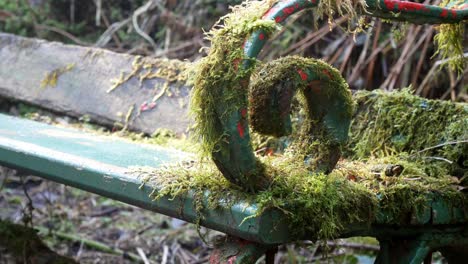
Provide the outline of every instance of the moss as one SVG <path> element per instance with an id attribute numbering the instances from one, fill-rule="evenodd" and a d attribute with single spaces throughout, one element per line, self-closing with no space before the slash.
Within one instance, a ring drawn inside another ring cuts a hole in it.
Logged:
<path id="1" fill-rule="evenodd" d="M 448 60 L 441 66 L 448 65 L 449 69 L 455 71 L 460 74 L 462 74 L 468 64 L 468 58 L 464 57 L 463 45 L 465 26 L 465 22 L 461 21 L 462 22 L 451 24 L 442 24 L 438 26 L 438 33 L 434 36 L 434 40 L 437 47 L 437 49 L 434 55 L 440 54 L 441 58 Z M 462 0 L 457 3 L 454 1 L 444 0 L 440 5 L 441 7 L 445 7 L 450 4 L 452 5 L 451 8 L 457 8 L 457 4 L 462 5 L 463 4 Z"/>
<path id="2" fill-rule="evenodd" d="M 363 14 L 367 12 L 366 9 L 367 5 L 364 0 L 348 1 L 350 0 L 321 0 L 315 10 L 314 8 L 314 16 L 316 20 L 322 19 L 326 16 L 331 27 L 333 19 L 337 15 L 342 16 L 347 15 L 352 23 L 348 23 L 348 27 L 346 31 L 350 33 L 356 33 L 361 32 L 366 25 L 363 18 L 358 14 Z"/>
<path id="3" fill-rule="evenodd" d="M 438 26 L 438 30 L 439 32 L 435 35 L 434 39 L 437 49 L 434 55 L 440 54 L 442 59 L 447 59 L 447 61 L 441 65 L 448 65 L 449 69 L 453 70 L 460 74 L 462 74 L 468 64 L 468 58 L 464 57 L 463 44 L 465 25 L 464 21 L 459 23 L 451 24 L 443 24 Z"/>
<path id="4" fill-rule="evenodd" d="M 250 76 L 255 65 L 255 59 L 247 57 L 244 53 L 243 43 L 253 31 L 262 30 L 265 35 L 271 34 L 277 26 L 274 21 L 261 19 L 262 15 L 277 1 L 246 1 L 241 5 L 234 7 L 233 12 L 222 18 L 219 23 L 206 35 L 211 42 L 211 46 L 206 57 L 198 63 L 191 99 L 191 108 L 194 118 L 195 124 L 194 134 L 202 143 L 202 157 L 212 156 L 219 168 L 225 172 L 225 176 L 248 189 L 252 189 L 269 176 L 264 173 L 264 166 L 249 153 L 251 147 L 241 141 L 239 149 L 245 154 L 243 165 L 231 170 L 222 161 L 236 160 L 228 155 L 238 155 L 227 142 L 233 142 L 237 140 L 236 136 L 231 132 L 235 118 L 242 113 L 242 109 L 248 109 L 248 102 L 247 98 Z M 336 11 L 340 13 L 346 10 L 351 16 L 356 15 L 353 3 L 346 1 L 339 4 L 333 0 L 319 5 L 317 9 L 320 14 L 331 15 Z M 332 138 L 330 145 L 327 149 L 332 151 L 322 157 L 310 157 L 310 167 L 318 168 L 319 160 L 329 160 L 331 164 L 326 164 L 324 170 L 329 171 L 339 158 L 339 144 Z M 305 145 L 309 145 L 310 132 L 308 135 L 300 138 L 299 142 L 304 142 L 295 149 L 300 149 Z M 307 124 L 307 132 L 316 131 L 317 125 Z M 331 68 L 323 63 L 315 62 L 316 68 Z M 241 138 L 250 138 L 249 130 L 241 133 Z M 327 132 L 314 134 L 323 139 Z M 305 96 L 307 101 L 311 97 Z M 346 85 L 344 81 L 340 84 Z M 263 184 L 259 184 L 261 189 Z M 317 149 L 313 148 L 310 152 Z"/>
<path id="5" fill-rule="evenodd" d="M 418 158 L 424 160 L 429 164 L 436 164 L 454 175 L 462 176 L 466 174 L 468 146 L 467 142 L 468 136 L 468 108 L 466 104 L 424 99 L 413 95 L 408 88 L 400 92 L 387 93 L 382 91 L 366 92 L 358 92 L 354 97 L 357 101 L 358 107 L 352 123 L 349 146 L 348 157 L 354 159 L 364 159 L 368 157 L 383 157 L 404 152 L 409 153 L 413 159 Z M 435 172 L 430 174 L 435 177 Z"/>
<path id="6" fill-rule="evenodd" d="M 162 197 L 183 197 L 190 194 L 195 196 L 195 204 L 201 219 L 206 209 L 215 209 L 240 201 L 254 203 L 258 206 L 258 216 L 270 208 L 283 212 L 292 231 L 291 235 L 299 238 L 306 234 L 307 238 L 324 239 L 335 238 L 349 226 L 357 224 L 364 225 L 374 223 L 394 225 L 409 225 L 413 216 L 425 210 L 431 197 L 436 196 L 450 205 L 467 210 L 466 195 L 456 189 L 457 180 L 447 176 L 446 171 L 441 170 L 439 177 L 431 177 L 425 169 L 425 164 L 420 161 L 410 161 L 405 155 L 380 158 L 370 158 L 364 161 L 341 160 L 334 171 L 328 175 L 321 174 L 309 178 L 309 172 L 300 161 L 292 164 L 290 160 L 284 157 L 265 157 L 261 158 L 273 180 L 268 188 L 254 194 L 245 192 L 228 182 L 211 162 L 181 164 L 157 170 L 150 168 L 133 168 L 132 171 L 144 179 L 145 183 L 155 187 L 151 197 L 156 200 Z M 388 164 L 400 164 L 405 168 L 399 177 L 387 176 L 377 168 Z M 206 192 L 210 192 L 207 208 L 203 202 Z"/>
<path id="7" fill-rule="evenodd" d="M 247 92 L 245 84 L 252 70 L 243 68 L 238 65 L 248 59 L 244 54 L 242 46 L 247 36 L 253 31 L 262 29 L 267 33 L 272 32 L 276 27 L 274 21 L 264 21 L 260 19 L 267 9 L 272 5 L 273 1 L 249 1 L 233 8 L 233 12 L 222 18 L 219 23 L 207 34 L 207 38 L 212 42 L 207 56 L 198 63 L 191 99 L 191 107 L 195 122 L 194 132 L 202 141 L 202 148 L 205 155 L 210 155 L 214 151 L 221 151 L 222 142 L 226 135 L 222 128 L 222 116 L 227 116 L 240 108 L 247 108 L 247 102 L 246 98 Z M 232 107 L 227 109 L 220 109 L 222 105 Z"/>
<path id="8" fill-rule="evenodd" d="M 282 211 L 290 224 L 293 236 L 307 234 L 308 238 L 327 239 L 336 237 L 349 226 L 357 223 L 366 224 L 409 225 L 414 221 L 414 217 L 426 210 L 434 197 L 451 206 L 468 212 L 468 203 L 466 194 L 457 190 L 465 178 L 456 177 L 452 166 L 446 162 L 442 162 L 429 158 L 438 156 L 466 161 L 467 105 L 423 99 L 415 96 L 408 90 L 391 93 L 378 92 L 360 92 L 355 95 L 358 105 L 350 135 L 351 139 L 345 159 L 340 160 L 334 170 L 328 175 L 320 174 L 310 177 L 310 172 L 303 164 L 302 160 L 285 155 L 259 157 L 272 181 L 267 188 L 256 193 L 247 193 L 227 181 L 211 162 L 191 163 L 166 168 L 162 170 L 147 169 L 143 172 L 139 169 L 135 169 L 148 183 L 155 187 L 152 197 L 156 199 L 164 196 L 181 197 L 190 193 L 196 196 L 196 206 L 201 219 L 205 209 L 212 209 L 242 200 L 258 204 L 258 216 L 268 209 L 276 209 Z M 208 208 L 204 208 L 202 201 L 206 192 L 210 192 Z M 396 174 L 388 173 L 388 167 L 401 169 Z M 448 141 L 459 143 L 431 147 Z M 411 138 L 404 145 L 400 140 L 407 137 Z"/>
<path id="9" fill-rule="evenodd" d="M 292 160 L 306 160 L 310 169 L 315 170 L 329 172 L 333 169 L 340 156 L 340 147 L 346 141 L 349 125 L 353 111 L 353 103 L 348 85 L 339 72 L 328 64 L 320 60 L 295 56 L 278 59 L 263 66 L 252 82 L 249 98 L 250 104 L 250 123 L 254 131 L 265 135 L 282 136 L 289 134 L 292 130 L 290 117 L 291 105 L 294 94 L 297 93 L 306 116 L 302 122 L 302 128 L 295 134 L 296 139 L 288 151 Z"/>
<path id="10" fill-rule="evenodd" d="M 35 230 L 27 227 L 2 220 L 0 220 L 0 245 L 6 248 L 10 254 L 11 253 L 18 263 L 33 263 L 44 264 L 48 263 L 53 264 L 65 264 L 76 263 L 74 260 L 69 258 L 58 255 L 49 249 L 41 240 L 37 235 Z"/>

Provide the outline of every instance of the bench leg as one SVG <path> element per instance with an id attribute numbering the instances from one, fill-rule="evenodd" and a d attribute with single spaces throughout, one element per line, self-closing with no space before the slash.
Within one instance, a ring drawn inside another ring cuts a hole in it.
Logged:
<path id="1" fill-rule="evenodd" d="M 431 252 L 431 248 L 430 247 L 425 240 L 397 239 L 391 239 L 387 240 L 379 240 L 380 244 L 380 250 L 377 257 L 375 264 L 397 264 L 401 263 L 416 264 L 421 264 Z"/>
<path id="2" fill-rule="evenodd" d="M 253 264 L 264 254 L 268 253 L 270 259 L 271 257 L 271 248 L 264 245 L 259 244 L 231 236 L 227 236 L 220 241 L 222 242 L 216 243 L 215 248 L 212 253 L 210 257 L 209 264 Z"/>
<path id="3" fill-rule="evenodd" d="M 426 263 L 430 263 L 432 252 L 439 251 L 450 264 L 455 263 L 467 263 L 468 255 L 468 239 L 465 231 L 461 231 L 454 233 L 427 233 L 412 239 L 397 238 L 379 239 L 380 245 L 380 250 L 375 263 L 379 264 L 408 263 L 415 264 Z"/>
<path id="4" fill-rule="evenodd" d="M 439 249 L 440 252 L 447 261 L 450 264 L 462 263 L 466 263 L 468 259 L 468 245 L 460 246 L 450 246 L 442 248 Z"/>

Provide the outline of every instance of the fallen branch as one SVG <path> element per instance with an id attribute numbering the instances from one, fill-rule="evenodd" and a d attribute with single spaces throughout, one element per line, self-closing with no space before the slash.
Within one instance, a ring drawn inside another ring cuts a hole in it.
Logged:
<path id="1" fill-rule="evenodd" d="M 116 255 L 120 255 L 128 258 L 134 261 L 142 262 L 142 259 L 138 256 L 132 253 L 125 252 L 119 249 L 113 248 L 100 242 L 73 235 L 60 232 L 56 231 L 51 232 L 46 228 L 37 226 L 33 228 L 37 230 L 41 233 L 48 236 L 55 236 L 62 239 L 82 243 L 90 248 L 92 248 L 99 251 Z"/>
<path id="2" fill-rule="evenodd" d="M 153 8 L 153 1 L 149 0 L 146 4 L 140 7 L 134 12 L 132 16 L 132 20 L 133 26 L 136 32 L 143 38 L 151 44 L 154 54 L 157 50 L 157 46 L 153 39 L 144 32 L 140 27 L 138 23 L 138 18 L 139 16 Z"/>
<path id="3" fill-rule="evenodd" d="M 81 40 L 70 33 L 58 28 L 50 26 L 38 24 L 36 24 L 35 27 L 40 30 L 45 30 L 54 32 L 59 34 L 71 40 L 77 44 L 83 46 L 91 46 L 92 44 L 87 42 L 81 41 Z"/>
<path id="4" fill-rule="evenodd" d="M 468 140 L 462 140 L 458 141 L 452 141 L 446 142 L 433 146 L 426 148 L 415 153 L 417 154 L 430 150 L 437 148 L 438 148 L 449 145 L 454 145 L 459 144 L 468 143 Z M 413 156 L 416 154 L 411 155 Z"/>

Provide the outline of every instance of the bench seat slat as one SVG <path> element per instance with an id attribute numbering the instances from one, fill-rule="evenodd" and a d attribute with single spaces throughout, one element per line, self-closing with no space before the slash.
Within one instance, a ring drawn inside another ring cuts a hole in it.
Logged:
<path id="1" fill-rule="evenodd" d="M 77 130 L 61 128 L 41 123 L 0 114 L 0 164 L 6 166 L 30 171 L 39 176 L 61 183 L 104 196 L 143 208 L 191 222 L 196 222 L 197 216 L 193 204 L 193 198 L 189 196 L 182 199 L 161 199 L 154 201 L 148 197 L 152 190 L 150 186 L 140 187 L 143 181 L 128 173 L 130 166 L 151 166 L 156 168 L 164 164 L 176 162 L 194 157 L 189 154 L 180 151 L 149 145 L 135 143 L 114 137 L 89 134 Z M 226 208 L 204 212 L 204 219 L 201 223 L 207 227 L 253 241 L 268 244 L 275 244 L 290 240 L 285 226 L 274 212 L 268 213 L 256 218 L 251 218 L 245 221 L 240 225 L 243 219 L 256 213 L 256 206 L 243 203 L 239 203 Z"/>

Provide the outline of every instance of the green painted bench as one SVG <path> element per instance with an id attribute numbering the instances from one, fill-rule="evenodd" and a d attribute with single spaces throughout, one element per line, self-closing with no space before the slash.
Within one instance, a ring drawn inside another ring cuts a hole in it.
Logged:
<path id="1" fill-rule="evenodd" d="M 197 222 L 198 217 L 194 204 L 193 197 L 186 197 L 182 200 L 165 198 L 155 201 L 149 196 L 155 186 L 147 186 L 129 170 L 129 166 L 150 166 L 157 168 L 166 164 L 192 159 L 190 154 L 147 145 L 140 145 L 119 139 L 83 133 L 75 130 L 65 129 L 0 114 L 0 164 L 6 166 L 30 171 L 45 178 L 160 213 L 179 218 L 191 222 Z M 467 256 L 468 235 L 465 221 L 466 217 L 463 211 L 448 206 L 436 200 L 431 201 L 428 210 L 411 226 L 387 226 L 378 222 L 369 226 L 360 224 L 347 227 L 339 237 L 362 236 L 371 236 L 379 238 L 382 247 L 376 263 L 420 263 L 431 251 L 440 250 L 451 263 L 462 263 Z M 233 257 L 240 263 L 251 263 L 262 254 L 274 252 L 277 245 L 298 240 L 290 235 L 287 222 L 280 212 L 270 211 L 256 217 L 256 205 L 245 202 L 235 204 L 225 208 L 205 212 L 201 225 L 226 233 L 233 236 L 213 254 L 212 262 L 217 263 L 217 258 L 227 257 L 233 264 Z M 308 239 L 307 235 L 299 239 Z"/>
<path id="2" fill-rule="evenodd" d="M 181 199 L 162 198 L 155 201 L 149 197 L 154 187 L 144 183 L 129 167 L 136 166 L 150 166 L 156 168 L 183 161 L 189 161 L 193 158 L 191 154 L 152 145 L 138 144 L 119 138 L 91 134 L 72 129 L 61 128 L 37 122 L 0 114 L 0 165 L 25 170 L 48 179 L 153 211 L 195 223 L 198 218 L 193 199 L 190 195 Z M 376 263 L 421 263 L 429 253 L 438 250 L 452 263 L 462 263 L 468 254 L 468 229 L 466 223 L 467 216 L 463 210 L 448 206 L 434 197 L 426 211 L 420 214 L 407 226 L 394 226 L 377 223 L 367 224 L 359 223 L 345 227 L 339 237 L 366 236 L 376 237 L 380 240 L 381 248 Z M 313 239 L 314 235 L 298 238 L 291 235 L 286 218 L 279 211 L 271 210 L 256 216 L 257 205 L 244 202 L 239 202 L 213 210 L 204 210 L 201 225 L 229 234 L 231 236 L 213 252 L 211 263 L 223 263 L 223 257 L 233 263 L 252 263 L 263 254 L 273 252 L 278 245 L 299 240 Z M 209 192 L 205 196 L 208 201 Z"/>
<path id="3" fill-rule="evenodd" d="M 160 186 L 150 184 L 136 174 L 131 168 L 137 166 L 149 166 L 155 169 L 162 168 L 167 165 L 192 160 L 191 154 L 149 145 L 137 144 L 121 139 L 84 133 L 77 130 L 61 128 L 5 115 L 0 115 L 0 164 L 6 166 L 30 171 L 39 176 L 143 208 L 205 226 L 228 234 L 228 238 L 216 247 L 210 259 L 210 263 L 254 263 L 261 255 L 266 254 L 266 262 L 271 264 L 278 245 L 294 241 L 316 239 L 316 234 L 303 234 L 299 237 L 292 232 L 286 216 L 280 211 L 271 209 L 258 214 L 258 205 L 245 201 L 240 201 L 200 212 L 195 208 L 195 197 L 193 193 L 183 197 L 165 197 L 155 200 L 149 197 L 152 192 Z M 345 226 L 337 237 L 368 236 L 377 237 L 381 247 L 375 263 L 420 263 L 428 260 L 433 251 L 440 251 L 450 263 L 463 263 L 468 257 L 468 233 L 467 222 L 468 216 L 464 209 L 463 204 L 459 207 L 448 204 L 436 195 L 428 198 L 426 209 L 411 216 L 411 221 L 404 225 L 387 225 L 385 219 L 392 214 L 381 210 L 373 223 L 356 222 Z M 395 18 L 391 13 L 399 12 L 397 19 L 421 23 L 455 22 L 467 19 L 468 11 L 465 4 L 458 9 L 442 8 L 391 0 L 366 1 L 373 15 L 388 18 Z M 315 8 L 319 1 L 291 0 L 280 1 L 264 15 L 263 19 L 280 23 L 289 16 L 306 8 Z M 266 32 L 260 30 L 253 33 L 250 39 L 245 42 L 244 51 L 248 57 L 256 57 L 263 45 Z M 225 127 L 239 133 L 242 139 L 245 133 L 239 120 L 245 117 L 242 110 L 233 115 Z M 242 172 L 252 164 L 237 164 Z M 227 159 L 222 156 L 215 156 L 214 160 L 222 163 Z M 209 204 L 210 192 L 204 194 L 204 203 Z M 241 66 L 250 68 L 250 60 L 245 60 Z M 239 145 L 248 147 L 250 142 L 240 140 Z M 235 183 L 238 175 L 229 179 Z"/>

